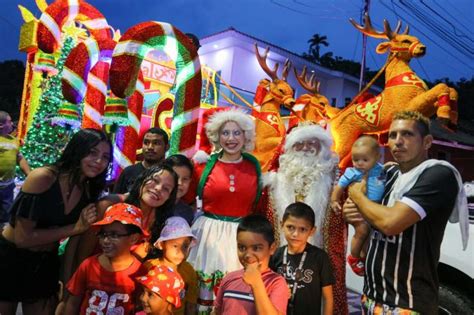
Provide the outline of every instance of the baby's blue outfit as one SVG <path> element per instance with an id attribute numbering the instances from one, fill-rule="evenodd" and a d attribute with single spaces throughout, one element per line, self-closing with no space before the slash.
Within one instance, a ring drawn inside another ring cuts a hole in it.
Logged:
<path id="1" fill-rule="evenodd" d="M 385 175 L 383 171 L 383 164 L 377 163 L 373 168 L 369 170 L 368 174 L 367 187 L 367 197 L 371 200 L 376 202 L 380 202 L 382 198 L 385 186 Z M 353 167 L 348 167 L 340 178 L 338 182 L 338 186 L 345 188 L 354 182 L 358 182 L 362 180 L 364 176 L 363 172 Z"/>

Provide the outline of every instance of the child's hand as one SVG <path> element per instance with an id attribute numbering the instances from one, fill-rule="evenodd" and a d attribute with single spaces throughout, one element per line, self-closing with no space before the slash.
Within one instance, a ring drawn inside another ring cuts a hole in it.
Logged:
<path id="1" fill-rule="evenodd" d="M 84 232 L 89 229 L 89 228 L 93 223 L 97 221 L 97 211 L 96 207 L 94 203 L 91 203 L 82 209 L 80 216 L 74 227 L 74 228 L 79 234 Z"/>
<path id="2" fill-rule="evenodd" d="M 342 208 L 339 202 L 335 200 L 333 200 L 332 202 L 331 200 L 330 206 L 333 212 L 337 214 L 340 214 L 342 209 Z"/>
<path id="3" fill-rule="evenodd" d="M 252 287 L 253 286 L 260 281 L 261 281 L 261 273 L 259 269 L 260 265 L 260 263 L 259 262 L 255 262 L 246 265 L 243 277 L 243 281 L 247 284 Z"/>

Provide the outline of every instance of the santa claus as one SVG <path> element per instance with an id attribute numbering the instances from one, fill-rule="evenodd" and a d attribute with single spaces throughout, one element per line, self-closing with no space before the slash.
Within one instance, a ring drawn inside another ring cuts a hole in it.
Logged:
<path id="1" fill-rule="evenodd" d="M 266 212 L 273 215 L 273 221 L 278 233 L 281 245 L 285 245 L 286 241 L 283 233 L 278 232 L 282 216 L 287 206 L 296 201 L 303 202 L 310 206 L 315 213 L 316 233 L 309 239 L 310 243 L 325 250 L 330 257 L 336 280 L 334 288 L 334 305 L 339 314 L 347 314 L 347 303 L 345 281 L 345 224 L 341 215 L 331 211 L 329 207 L 330 197 L 337 171 L 338 159 L 335 153 L 331 150 L 332 140 L 330 133 L 320 126 L 313 124 L 302 124 L 292 129 L 287 136 L 284 144 L 283 151 L 279 158 L 279 166 L 277 171 L 270 171 L 263 175 L 263 180 L 266 187 L 265 196 L 268 201 Z"/>

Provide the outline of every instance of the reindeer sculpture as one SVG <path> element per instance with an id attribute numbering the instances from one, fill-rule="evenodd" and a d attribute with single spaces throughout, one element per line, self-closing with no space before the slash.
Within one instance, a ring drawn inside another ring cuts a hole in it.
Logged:
<path id="1" fill-rule="evenodd" d="M 268 170 L 279 146 L 282 142 L 286 133 L 286 129 L 280 114 L 280 105 L 290 108 L 294 105 L 294 92 L 292 88 L 286 81 L 287 76 L 291 65 L 288 59 L 284 63 L 281 80 L 277 74 L 279 64 L 277 63 L 272 71 L 268 66 L 266 62 L 269 48 L 266 49 L 263 55 L 261 55 L 256 44 L 255 45 L 256 57 L 261 67 L 270 77 L 273 81 L 265 80 L 261 80 L 257 89 L 256 98 L 257 107 L 252 111 L 252 115 L 256 118 L 256 137 L 254 154 L 261 164 L 263 173 Z"/>
<path id="2" fill-rule="evenodd" d="M 295 68 L 294 70 L 295 76 L 298 82 L 303 88 L 310 93 L 303 94 L 296 99 L 295 104 L 292 108 L 292 113 L 290 114 L 289 129 L 290 129 L 296 125 L 301 121 L 309 121 L 320 124 L 324 126 L 328 120 L 336 115 L 341 110 L 330 105 L 327 98 L 319 93 L 320 82 L 317 81 L 314 73 L 308 78 L 306 74 L 306 65 L 299 76 Z"/>
<path id="3" fill-rule="evenodd" d="M 412 57 L 421 57 L 426 53 L 426 48 L 416 37 L 408 35 L 408 25 L 403 33 L 399 33 L 401 26 L 400 20 L 393 32 L 388 22 L 384 19 L 384 32 L 374 31 L 369 16 L 365 14 L 364 21 L 365 26 L 361 26 L 351 19 L 351 23 L 360 31 L 366 35 L 375 38 L 389 40 L 379 44 L 375 50 L 380 54 L 390 52 L 385 68 L 385 88 L 380 94 L 366 101 L 346 107 L 329 121 L 330 129 L 335 141 L 335 150 L 340 158 L 340 167 L 345 168 L 349 163 L 352 143 L 362 134 L 379 134 L 388 131 L 394 113 L 403 110 L 417 110 L 429 118 L 435 114 L 445 122 L 450 120 L 453 124 L 457 124 L 457 113 L 453 110 L 457 100 L 457 92 L 445 84 L 441 83 L 428 90 L 426 85 L 413 71 L 408 64 Z"/>

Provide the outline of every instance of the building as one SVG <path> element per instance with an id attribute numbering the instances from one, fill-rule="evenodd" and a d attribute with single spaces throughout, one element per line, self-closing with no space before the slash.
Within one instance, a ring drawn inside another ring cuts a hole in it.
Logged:
<path id="1" fill-rule="evenodd" d="M 270 50 L 267 58 L 269 67 L 273 69 L 274 63 L 279 63 L 281 69 L 286 59 L 290 60 L 294 68 L 300 73 L 305 65 L 310 73 L 315 73 L 317 80 L 321 82 L 320 93 L 328 98 L 332 105 L 341 108 L 358 93 L 358 79 L 342 72 L 328 69 L 311 62 L 292 52 L 265 41 L 231 28 L 225 30 L 200 39 L 200 47 L 199 52 L 201 65 L 206 65 L 218 72 L 221 78 L 251 103 L 257 86 L 260 80 L 268 77 L 257 62 L 254 45 L 257 44 L 262 55 L 265 48 L 269 46 Z M 299 85 L 292 70 L 288 76 L 287 82 L 294 88 L 296 97 L 307 92 Z M 368 91 L 377 94 L 382 90 L 378 87 L 374 87 Z"/>

